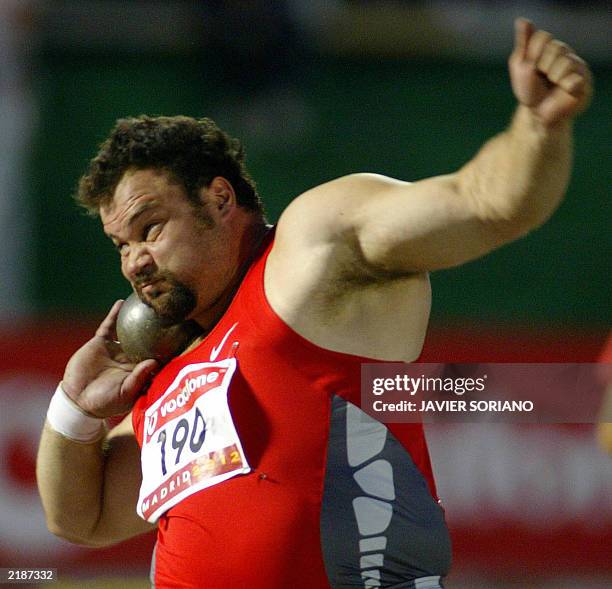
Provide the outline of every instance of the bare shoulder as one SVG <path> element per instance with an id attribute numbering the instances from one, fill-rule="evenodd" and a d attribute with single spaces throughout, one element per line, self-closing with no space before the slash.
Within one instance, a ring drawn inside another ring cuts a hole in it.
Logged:
<path id="1" fill-rule="evenodd" d="M 412 184 L 378 174 L 365 172 L 343 176 L 312 188 L 295 198 L 284 211 L 279 220 L 277 230 L 277 241 L 284 247 L 303 240 L 311 244 L 337 241 L 350 238 L 350 232 L 355 226 L 365 202 L 383 191 L 396 187 L 405 187 Z"/>
<path id="2" fill-rule="evenodd" d="M 266 285 L 274 287 L 272 296 L 279 292 L 283 293 L 283 298 L 295 302 L 299 299 L 317 301 L 323 305 L 326 297 L 332 300 L 338 287 L 344 288 L 344 284 L 355 275 L 360 276 L 365 271 L 360 267 L 359 250 L 354 229 L 357 212 L 368 191 L 372 191 L 389 180 L 374 174 L 361 173 L 342 177 L 312 188 L 295 198 L 282 213 L 277 225 L 274 245 L 267 262 L 266 273 Z"/>
<path id="3" fill-rule="evenodd" d="M 430 294 L 428 277 L 425 273 L 391 274 L 370 264 L 363 253 L 358 230 L 362 223 L 358 216 L 367 214 L 370 207 L 363 204 L 392 186 L 409 184 L 374 174 L 354 174 L 318 186 L 297 197 L 287 208 L 279 220 L 275 242 L 266 265 L 264 289 L 272 308 L 286 323 L 301 335 L 318 346 L 336 351 L 374 358 L 414 360 L 419 354 L 429 314 Z"/>

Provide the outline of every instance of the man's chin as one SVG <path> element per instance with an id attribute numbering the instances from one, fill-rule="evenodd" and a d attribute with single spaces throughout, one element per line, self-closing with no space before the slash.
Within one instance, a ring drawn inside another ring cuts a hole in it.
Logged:
<path id="1" fill-rule="evenodd" d="M 162 293 L 156 296 L 147 297 L 146 303 L 153 309 L 160 318 L 164 326 L 168 327 L 186 321 L 193 310 L 192 305 L 186 305 L 185 301 L 177 300 L 168 293 Z"/>
<path id="2" fill-rule="evenodd" d="M 160 316 L 165 315 L 164 306 L 160 301 L 160 294 L 144 294 L 139 292 L 138 295 L 140 299 L 143 303 L 151 308 Z"/>

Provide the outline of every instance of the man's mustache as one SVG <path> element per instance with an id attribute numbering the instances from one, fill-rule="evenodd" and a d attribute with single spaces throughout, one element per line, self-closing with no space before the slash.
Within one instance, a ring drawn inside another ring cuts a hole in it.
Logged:
<path id="1" fill-rule="evenodd" d="M 134 286 L 140 287 L 144 285 L 155 281 L 158 279 L 155 272 L 148 272 L 146 273 L 141 273 L 134 278 Z"/>
<path id="2" fill-rule="evenodd" d="M 132 284 L 136 287 L 141 287 L 147 284 L 159 281 L 160 280 L 169 278 L 168 273 L 162 271 L 158 271 L 153 269 L 154 270 L 145 270 L 136 275 Z"/>

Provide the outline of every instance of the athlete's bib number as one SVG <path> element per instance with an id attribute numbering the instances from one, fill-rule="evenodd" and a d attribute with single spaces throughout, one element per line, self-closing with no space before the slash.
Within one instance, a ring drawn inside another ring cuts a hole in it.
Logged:
<path id="1" fill-rule="evenodd" d="M 219 362 L 190 365 L 182 369 L 166 392 L 146 411 L 141 456 L 143 479 L 137 509 L 139 515 L 148 521 L 155 522 L 165 511 L 193 493 L 250 470 L 230 413 L 227 398 L 229 385 L 236 368 L 236 358 L 231 358 Z"/>

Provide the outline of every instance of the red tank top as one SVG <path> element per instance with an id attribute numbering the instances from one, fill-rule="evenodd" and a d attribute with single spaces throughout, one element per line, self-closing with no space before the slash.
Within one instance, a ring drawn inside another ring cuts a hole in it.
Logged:
<path id="1" fill-rule="evenodd" d="M 180 373 L 191 365 L 235 357 L 237 365 L 229 386 L 228 400 L 235 427 L 252 470 L 190 495 L 167 510 L 158 520 L 158 538 L 154 556 L 154 581 L 156 587 L 202 587 L 208 589 L 230 589 L 238 586 L 247 589 L 326 589 L 330 587 L 321 552 L 320 512 L 324 485 L 331 399 L 336 396 L 360 406 L 360 364 L 372 360 L 323 349 L 304 339 L 284 323 L 269 305 L 264 292 L 264 266 L 273 243 L 271 235 L 263 245 L 224 315 L 200 345 L 164 366 L 144 396 L 139 399 L 133 409 L 133 425 L 139 444 L 143 444 L 145 410 L 165 395 Z M 388 428 L 409 453 L 435 499 L 436 495 L 429 457 L 421 424 L 388 424 Z M 167 441 L 167 461 L 180 444 Z M 184 444 L 182 432 L 176 441 Z"/>

